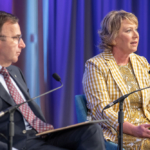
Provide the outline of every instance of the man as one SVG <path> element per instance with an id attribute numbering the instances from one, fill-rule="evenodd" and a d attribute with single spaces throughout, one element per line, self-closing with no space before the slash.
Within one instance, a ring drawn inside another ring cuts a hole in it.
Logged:
<path id="1" fill-rule="evenodd" d="M 36 133 L 43 132 L 43 131 L 53 129 L 53 126 L 45 123 L 45 120 L 43 115 L 37 104 L 33 101 L 28 104 L 24 104 L 15 111 L 14 117 L 15 127 L 15 131 L 13 141 L 13 147 L 20 150 L 32 150 L 36 149 L 41 150 L 99 150 L 105 149 L 103 137 L 101 129 L 98 125 L 94 124 L 95 125 L 88 125 L 54 133 L 49 134 L 45 137 L 35 137 Z M 4 110 L 10 107 L 23 102 L 30 98 L 25 80 L 22 73 L 21 73 L 20 69 L 10 64 L 17 62 L 22 49 L 25 48 L 25 44 L 22 38 L 20 28 L 17 17 L 11 14 L 1 11 L 0 12 L 0 111 Z M 7 126 L 9 118 L 9 114 L 5 114 L 4 116 L 0 117 L 0 149 L 7 149 L 7 145 L 8 133 L 7 135 L 8 128 Z"/>

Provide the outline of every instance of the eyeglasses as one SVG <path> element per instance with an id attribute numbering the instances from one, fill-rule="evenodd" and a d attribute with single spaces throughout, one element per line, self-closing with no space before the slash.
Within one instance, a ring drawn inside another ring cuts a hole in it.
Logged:
<path id="1" fill-rule="evenodd" d="M 0 36 L 0 37 L 4 37 L 4 38 L 8 37 L 13 39 L 15 42 L 19 44 L 22 38 L 22 35 L 12 37 L 1 35 Z"/>

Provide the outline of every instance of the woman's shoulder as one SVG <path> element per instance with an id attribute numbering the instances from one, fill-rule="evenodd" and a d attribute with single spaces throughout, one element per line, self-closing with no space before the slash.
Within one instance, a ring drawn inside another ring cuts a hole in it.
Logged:
<path id="1" fill-rule="evenodd" d="M 87 60 L 87 61 L 96 62 L 104 60 L 102 58 L 102 53 L 99 54 Z"/>
<path id="2" fill-rule="evenodd" d="M 141 62 L 145 63 L 143 62 L 148 63 L 147 59 L 143 56 L 138 55 L 138 54 L 133 53 L 129 56 L 132 58 L 137 60 L 138 61 L 143 61 Z"/>
<path id="3" fill-rule="evenodd" d="M 87 60 L 87 62 L 100 63 L 104 63 L 106 58 L 108 57 L 112 57 L 110 56 L 113 55 L 106 52 L 103 52 Z"/>
<path id="4" fill-rule="evenodd" d="M 104 72 L 106 75 L 109 70 L 107 63 L 104 56 L 104 53 L 101 53 L 93 57 L 88 60 L 87 61 L 85 65 L 85 67 L 90 69 L 93 68 L 94 68 L 98 71 Z"/>
<path id="5" fill-rule="evenodd" d="M 105 64 L 105 59 L 103 57 L 103 53 L 101 53 L 91 58 L 86 61 L 86 67 L 88 65 L 92 65 L 96 66 L 100 68 L 102 65 L 104 68 Z"/>
<path id="6" fill-rule="evenodd" d="M 132 60 L 133 61 L 139 62 L 144 68 L 148 68 L 148 70 L 150 66 L 147 60 L 144 56 L 141 56 L 137 54 L 133 53 L 130 57 Z"/>

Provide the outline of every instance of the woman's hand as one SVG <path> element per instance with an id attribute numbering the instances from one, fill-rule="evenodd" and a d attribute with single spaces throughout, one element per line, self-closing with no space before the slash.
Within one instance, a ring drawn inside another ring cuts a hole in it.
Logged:
<path id="1" fill-rule="evenodd" d="M 133 131 L 133 135 L 136 137 L 146 138 L 150 138 L 150 131 L 149 127 L 150 129 L 150 124 L 141 124 L 143 125 L 135 126 L 135 127 Z"/>
<path id="2" fill-rule="evenodd" d="M 134 125 L 128 122 L 124 122 L 123 127 L 123 133 L 132 135 L 133 136 L 143 138 L 150 138 L 150 132 L 149 127 L 150 129 L 150 124 L 144 124 L 137 126 Z"/>

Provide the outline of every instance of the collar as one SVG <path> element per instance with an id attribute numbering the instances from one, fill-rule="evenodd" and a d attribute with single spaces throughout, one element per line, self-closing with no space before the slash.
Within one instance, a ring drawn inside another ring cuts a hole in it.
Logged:
<path id="1" fill-rule="evenodd" d="M 111 60 L 115 60 L 114 56 L 113 55 L 111 50 L 107 50 L 107 48 L 102 54 L 104 59 L 107 61 Z"/>
<path id="2" fill-rule="evenodd" d="M 108 61 L 112 60 L 116 62 L 115 59 L 111 50 L 107 50 L 107 48 L 102 54 L 104 59 L 107 61 Z M 128 56 L 131 58 L 129 59 L 134 59 L 135 55 L 136 54 L 132 53 Z M 133 60 L 131 60 L 131 61 L 132 61 Z"/>

